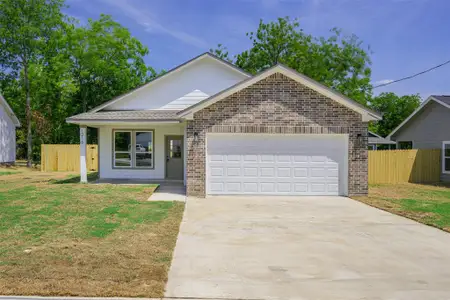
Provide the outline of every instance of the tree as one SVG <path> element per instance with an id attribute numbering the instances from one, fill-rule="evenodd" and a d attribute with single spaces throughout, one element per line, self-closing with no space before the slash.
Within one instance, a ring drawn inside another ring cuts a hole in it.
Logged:
<path id="1" fill-rule="evenodd" d="M 324 84 L 341 92 L 351 98 L 365 105 L 367 100 L 371 95 L 372 87 L 370 83 L 371 70 L 370 66 L 371 62 L 368 52 L 362 48 L 362 42 L 355 36 L 343 36 L 341 31 L 337 29 L 332 29 L 330 38 L 317 38 L 303 32 L 297 19 L 292 21 L 287 17 L 280 18 L 275 22 L 264 23 L 261 19 L 257 31 L 246 33 L 252 43 L 251 48 L 235 56 L 235 64 L 245 70 L 254 74 L 264 70 L 278 63 L 284 64 Z M 212 53 L 223 53 L 226 48 L 219 44 L 219 49 L 211 49 Z"/>
<path id="2" fill-rule="evenodd" d="M 153 68 L 146 66 L 144 58 L 149 52 L 148 48 L 142 45 L 136 38 L 132 37 L 128 29 L 122 26 L 107 15 L 101 15 L 99 20 L 89 20 L 86 27 L 74 27 L 68 37 L 69 48 L 72 65 L 72 77 L 79 89 L 76 97 L 80 99 L 82 113 L 105 101 L 112 98 L 148 81 L 157 75 Z"/>
<path id="3" fill-rule="evenodd" d="M 383 119 L 370 125 L 370 130 L 382 136 L 387 136 L 416 109 L 417 109 L 421 102 L 419 94 L 413 95 L 398 96 L 390 91 L 389 93 L 382 93 L 370 100 L 370 105 L 373 109 L 382 113 L 383 115 Z"/>
<path id="4" fill-rule="evenodd" d="M 60 11 L 64 4 L 64 0 L 0 0 L 0 64 L 3 72 L 7 73 L 18 79 L 22 79 L 21 90 L 25 98 L 27 133 L 27 166 L 31 168 L 32 158 L 32 118 L 30 81 L 33 79 L 30 76 L 30 69 L 31 65 L 38 63 L 46 49 L 55 31 L 58 31 L 63 23 L 63 15 Z"/>
<path id="5" fill-rule="evenodd" d="M 229 57 L 229 53 L 227 48 L 221 44 L 219 44 L 218 43 L 217 48 L 213 49 L 214 48 L 210 48 L 209 52 L 218 57 L 222 59 L 231 63 L 234 61 Z"/>

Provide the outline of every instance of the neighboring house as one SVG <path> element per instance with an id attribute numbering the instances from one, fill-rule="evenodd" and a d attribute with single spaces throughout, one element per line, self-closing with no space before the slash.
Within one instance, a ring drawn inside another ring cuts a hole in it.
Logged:
<path id="1" fill-rule="evenodd" d="M 16 127 L 20 127 L 20 123 L 18 119 L 15 115 L 13 111 L 4 98 L 0 93 L 0 164 L 7 163 L 14 163 L 16 158 Z"/>
<path id="2" fill-rule="evenodd" d="M 67 122 L 80 125 L 82 182 L 86 180 L 85 163 L 86 126 L 98 128 L 99 138 L 99 178 L 127 178 L 157 180 L 184 180 L 188 195 L 203 197 L 209 194 L 325 195 L 344 195 L 367 194 L 368 182 L 367 122 L 381 119 L 379 114 L 293 70 L 281 65 L 277 65 L 253 76 L 206 52 L 174 69 L 153 81 L 84 113 L 68 118 Z"/>
<path id="3" fill-rule="evenodd" d="M 377 150 L 379 145 L 387 145 L 388 149 L 392 149 L 394 147 L 395 149 L 396 142 L 390 140 L 382 137 L 370 131 L 368 131 L 368 149 L 371 150 Z"/>
<path id="4" fill-rule="evenodd" d="M 389 134 L 388 138 L 396 142 L 399 149 L 442 149 L 442 180 L 450 181 L 450 96 L 437 96 L 435 95 L 430 97 L 422 103 L 418 109 L 417 109 L 396 128 Z"/>

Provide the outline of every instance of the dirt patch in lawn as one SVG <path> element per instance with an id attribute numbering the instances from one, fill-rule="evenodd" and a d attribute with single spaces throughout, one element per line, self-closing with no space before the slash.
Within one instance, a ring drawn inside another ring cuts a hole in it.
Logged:
<path id="1" fill-rule="evenodd" d="M 126 297 L 162 297 L 184 207 L 183 203 L 171 202 L 152 202 L 146 201 L 155 187 L 150 185 L 127 185 L 58 183 L 70 179 L 73 173 L 44 173 L 25 170 L 18 173 L 0 176 L 0 260 L 0 294 L 16 295 Z"/>
<path id="2" fill-rule="evenodd" d="M 378 208 L 409 218 L 425 224 L 439 228 L 450 232 L 450 188 L 446 185 L 437 184 L 433 185 L 416 184 L 406 183 L 405 184 L 387 185 L 375 185 L 369 187 L 369 195 L 366 197 L 353 197 L 357 200 Z"/>

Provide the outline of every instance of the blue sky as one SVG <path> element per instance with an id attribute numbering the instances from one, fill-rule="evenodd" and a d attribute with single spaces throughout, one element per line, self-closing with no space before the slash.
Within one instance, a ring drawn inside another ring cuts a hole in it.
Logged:
<path id="1" fill-rule="evenodd" d="M 102 13 L 112 15 L 114 19 L 130 30 L 132 34 L 150 49 L 150 54 L 146 59 L 147 63 L 157 69 L 170 69 L 220 43 L 227 46 L 232 55 L 247 49 L 250 45 L 245 33 L 256 29 L 260 19 L 267 21 L 286 16 L 299 18 L 302 28 L 308 33 L 318 36 L 327 36 L 330 28 L 339 27 L 347 34 L 356 34 L 372 51 L 372 81 L 376 84 L 410 75 L 438 64 L 450 59 L 450 40 L 449 36 L 450 20 L 448 13 L 450 9 L 450 1 L 446 0 L 66 0 L 69 7 L 66 12 L 84 22 L 89 18 L 97 18 Z M 375 90 L 377 92 L 392 91 L 401 95 L 419 93 L 423 98 L 433 94 L 450 94 L 450 64 L 439 69 L 413 79 Z"/>

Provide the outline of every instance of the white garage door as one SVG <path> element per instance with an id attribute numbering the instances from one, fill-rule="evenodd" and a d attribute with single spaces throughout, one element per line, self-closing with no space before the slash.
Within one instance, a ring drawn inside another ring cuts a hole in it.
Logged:
<path id="1" fill-rule="evenodd" d="M 279 195 L 347 195 L 347 173 L 348 159 L 347 148 L 348 140 L 347 135 L 280 135 L 258 134 L 207 134 L 207 175 L 206 188 L 208 194 L 256 194 Z"/>

